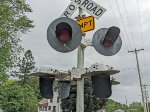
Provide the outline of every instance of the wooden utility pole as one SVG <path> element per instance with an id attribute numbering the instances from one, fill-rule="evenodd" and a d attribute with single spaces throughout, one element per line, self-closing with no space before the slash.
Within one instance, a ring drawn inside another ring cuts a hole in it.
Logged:
<path id="1" fill-rule="evenodd" d="M 147 104 L 147 108 L 148 112 L 150 112 L 149 107 L 148 95 L 148 91 L 146 95 L 147 100 L 146 98 Z"/>
<path id="2" fill-rule="evenodd" d="M 126 106 L 128 106 L 128 104 L 127 97 L 125 95 Z"/>
<path id="3" fill-rule="evenodd" d="M 144 98 L 143 88 L 142 83 L 141 73 L 140 70 L 138 57 L 137 53 L 142 50 L 145 50 L 143 49 L 138 49 L 138 51 L 135 47 L 135 50 L 131 51 L 128 51 L 128 53 L 133 52 L 131 53 L 135 53 L 137 63 L 137 67 L 139 78 L 140 85 L 142 97 L 142 101 L 144 109 L 144 112 L 147 112 L 146 106 Z"/>
<path id="4" fill-rule="evenodd" d="M 148 95 L 147 86 L 150 86 L 150 85 L 143 85 L 144 89 L 145 98 L 146 104 L 146 106 L 147 112 L 149 112 L 148 97 Z"/>

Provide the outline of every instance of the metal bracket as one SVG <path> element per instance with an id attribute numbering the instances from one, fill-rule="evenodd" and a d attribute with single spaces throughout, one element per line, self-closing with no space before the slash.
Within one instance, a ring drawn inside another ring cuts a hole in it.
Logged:
<path id="1" fill-rule="evenodd" d="M 84 38 L 83 37 L 81 42 L 84 46 L 88 47 L 86 46 L 93 46 L 92 40 Z"/>
<path id="2" fill-rule="evenodd" d="M 83 74 L 87 73 L 86 72 L 86 69 L 84 68 L 72 68 L 71 73 L 71 79 L 76 78 L 81 78 Z"/>

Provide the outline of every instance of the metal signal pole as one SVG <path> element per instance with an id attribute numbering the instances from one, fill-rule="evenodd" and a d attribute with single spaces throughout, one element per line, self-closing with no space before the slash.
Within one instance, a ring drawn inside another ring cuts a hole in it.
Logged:
<path id="1" fill-rule="evenodd" d="M 84 78 L 82 77 L 79 79 L 77 79 L 77 95 L 76 108 L 76 112 L 84 112 Z M 84 48 L 81 44 L 78 49 L 77 60 L 77 68 L 84 68 L 84 52 L 85 46 Z M 83 11 L 80 7 L 79 10 L 79 16 L 82 17 Z"/>
<path id="2" fill-rule="evenodd" d="M 137 53 L 142 50 L 143 50 L 145 49 L 140 49 L 138 50 L 136 49 L 132 51 L 128 51 L 128 53 L 133 52 L 131 53 L 135 53 L 137 63 L 137 67 L 139 78 L 140 85 L 142 97 L 142 101 L 144 109 L 144 112 L 147 112 L 146 107 L 145 101 L 144 98 L 143 88 L 142 83 L 141 74 L 139 66 L 139 62 Z"/>

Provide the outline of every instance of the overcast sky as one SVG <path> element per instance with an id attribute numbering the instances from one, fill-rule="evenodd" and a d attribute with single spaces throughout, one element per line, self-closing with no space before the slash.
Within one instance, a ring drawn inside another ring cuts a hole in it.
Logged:
<path id="1" fill-rule="evenodd" d="M 96 62 L 106 64 L 111 66 L 121 71 L 120 73 L 115 75 L 115 77 L 121 84 L 113 87 L 113 93 L 110 98 L 114 99 L 122 103 L 125 103 L 125 96 L 127 97 L 128 103 L 135 101 L 141 101 L 141 96 L 137 71 L 136 66 L 135 53 L 128 53 L 128 50 L 134 50 L 135 48 L 139 49 L 144 48 L 145 50 L 138 53 L 140 65 L 142 76 L 142 80 L 144 84 L 150 84 L 150 73 L 149 75 L 150 69 L 150 43 L 149 33 L 150 29 L 150 0 L 139 0 L 139 14 L 138 9 L 137 0 L 125 0 L 125 6 L 122 0 L 118 0 L 119 11 L 115 0 L 94 0 L 98 4 L 107 9 L 103 16 L 98 20 L 96 20 L 95 30 L 88 32 L 86 36 L 87 39 L 92 39 L 93 35 L 95 31 L 101 28 L 108 28 L 112 26 L 118 26 L 121 30 L 121 36 L 123 44 L 121 49 L 119 53 L 113 56 L 108 57 L 100 54 L 92 47 L 87 47 L 85 50 L 85 67 L 89 67 L 92 64 Z M 70 0 L 27 0 L 27 2 L 31 7 L 33 9 L 33 13 L 27 14 L 29 18 L 34 21 L 35 28 L 31 29 L 29 33 L 22 36 L 23 43 L 22 44 L 25 50 L 31 49 L 35 58 L 38 67 L 45 65 L 50 65 L 55 68 L 65 70 L 73 68 L 71 67 L 76 67 L 77 53 L 77 49 L 69 53 L 60 53 L 51 48 L 47 41 L 47 29 L 50 23 L 57 18 L 59 18 L 63 12 L 70 3 Z M 78 14 L 77 10 L 74 15 L 70 18 L 74 18 Z M 150 90 L 150 86 L 146 89 Z M 120 16 L 119 9 L 121 13 Z M 142 31 L 142 36 L 140 35 Z M 140 18 L 139 16 L 140 13 Z M 123 24 L 122 22 L 123 19 Z M 141 30 L 140 28 L 141 25 Z"/>

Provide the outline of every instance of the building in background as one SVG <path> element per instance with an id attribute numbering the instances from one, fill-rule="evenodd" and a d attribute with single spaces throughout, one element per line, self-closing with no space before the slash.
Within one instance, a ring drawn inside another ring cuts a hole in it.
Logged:
<path id="1" fill-rule="evenodd" d="M 62 112 L 61 105 L 61 100 L 58 96 L 58 92 L 54 92 L 54 95 L 52 99 L 44 99 L 39 102 L 38 112 Z"/>

